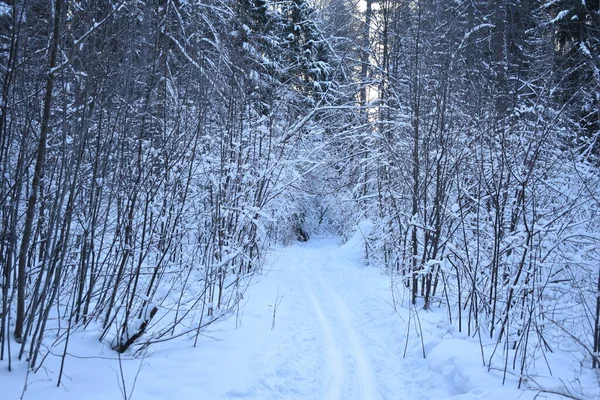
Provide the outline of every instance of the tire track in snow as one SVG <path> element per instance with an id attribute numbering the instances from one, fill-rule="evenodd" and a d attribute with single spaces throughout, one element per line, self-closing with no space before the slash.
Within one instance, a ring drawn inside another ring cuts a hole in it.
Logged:
<path id="1" fill-rule="evenodd" d="M 301 272 L 300 274 L 313 308 L 325 337 L 325 341 L 326 351 L 332 374 L 332 382 L 327 393 L 326 399 L 331 400 L 340 399 L 341 394 L 344 387 L 345 379 L 345 369 L 342 360 L 340 349 L 335 337 L 334 332 L 330 323 L 318 301 L 313 289 L 313 285 L 309 281 L 304 272 L 307 266 L 307 262 L 304 258 Z"/>

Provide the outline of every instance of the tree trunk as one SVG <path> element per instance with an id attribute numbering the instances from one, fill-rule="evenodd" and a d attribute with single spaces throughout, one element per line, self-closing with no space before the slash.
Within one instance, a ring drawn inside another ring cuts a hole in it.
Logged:
<path id="1" fill-rule="evenodd" d="M 43 112 L 41 123 L 40 136 L 36 152 L 37 153 L 36 162 L 31 188 L 30 196 L 28 200 L 27 205 L 23 235 L 20 248 L 17 276 L 17 307 L 14 337 L 17 342 L 21 342 L 25 317 L 25 296 L 27 256 L 28 254 L 37 201 L 37 196 L 44 169 L 47 140 L 50 122 L 50 115 L 53 96 L 54 79 L 60 31 L 60 26 L 62 10 L 62 0 L 55 0 L 54 19 L 53 31 L 49 57 L 49 68 L 46 82 Z"/>

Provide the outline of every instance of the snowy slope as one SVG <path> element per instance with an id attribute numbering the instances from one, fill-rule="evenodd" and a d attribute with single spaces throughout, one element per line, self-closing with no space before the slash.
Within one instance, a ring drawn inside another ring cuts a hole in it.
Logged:
<path id="1" fill-rule="evenodd" d="M 506 399 L 532 399 L 536 393 L 519 391 L 512 376 L 503 387 L 500 374 L 483 367 L 478 343 L 457 336 L 442 322 L 445 315 L 421 311 L 417 315 L 407 307 L 393 307 L 389 278 L 374 268 L 360 266 L 358 246 L 365 245 L 357 236 L 341 248 L 334 239 L 319 239 L 274 251 L 265 272 L 247 292 L 244 309 L 224 322 L 212 327 L 194 349 L 192 340 L 182 339 L 155 345 L 145 359 L 131 359 L 131 355 L 125 355 L 121 364 L 124 380 L 114 352 L 98 343 L 96 332 L 86 332 L 76 335 L 69 346 L 70 355 L 66 360 L 66 376 L 60 388 L 55 388 L 60 360 L 56 357 L 47 360 L 45 369 L 30 377 L 24 399 L 123 399 L 120 387 L 124 383 L 131 399 L 221 399 L 292 400 L 325 399 L 329 400 Z M 14 362 L 15 372 L 0 371 L 1 399 L 18 399 L 21 395 L 26 377 L 24 363 Z"/>

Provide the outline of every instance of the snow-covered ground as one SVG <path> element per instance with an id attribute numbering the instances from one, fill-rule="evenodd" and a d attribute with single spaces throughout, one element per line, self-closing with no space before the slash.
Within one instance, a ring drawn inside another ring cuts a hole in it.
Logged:
<path id="1" fill-rule="evenodd" d="M 479 342 L 455 333 L 445 322 L 445 310 L 414 312 L 400 299 L 392 297 L 389 278 L 379 270 L 361 265 L 357 248 L 361 241 L 350 242 L 340 247 L 335 239 L 316 239 L 273 251 L 264 272 L 246 292 L 243 309 L 225 321 L 212 326 L 194 348 L 192 339 L 184 338 L 155 345 L 144 359 L 133 359 L 126 353 L 120 363 L 114 352 L 97 341 L 98 333 L 93 331 L 79 332 L 71 340 L 61 388 L 56 387 L 60 358 L 51 355 L 44 363 L 45 368 L 27 378 L 25 363 L 14 361 L 14 372 L 0 371 L 0 399 L 19 399 L 28 379 L 24 399 L 123 399 L 121 389 L 124 385 L 130 399 L 197 399 L 316 400 L 518 399 L 533 399 L 536 392 L 517 390 L 514 376 L 509 376 L 506 385 L 501 385 L 502 373 L 483 367 Z M 394 301 L 403 303 L 394 309 Z"/>

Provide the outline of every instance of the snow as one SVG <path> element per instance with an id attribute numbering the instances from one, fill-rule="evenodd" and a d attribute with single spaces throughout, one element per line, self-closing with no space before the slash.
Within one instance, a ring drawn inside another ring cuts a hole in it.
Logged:
<path id="1" fill-rule="evenodd" d="M 340 246 L 337 239 L 320 238 L 271 251 L 263 275 L 257 277 L 244 296 L 242 307 L 225 321 L 212 325 L 201 334 L 197 347 L 193 347 L 192 335 L 154 345 L 143 357 L 134 358 L 131 349 L 122 355 L 121 366 L 117 355 L 108 345 L 98 342 L 99 330 L 90 329 L 74 333 L 70 340 L 61 387 L 56 387 L 60 362 L 59 354 L 50 355 L 38 373 L 27 376 L 25 362 L 13 360 L 13 371 L 0 370 L 0 385 L 3 399 L 18 399 L 28 378 L 24 399 L 123 399 L 120 387 L 124 385 L 130 399 L 187 399 L 326 400 L 513 399 L 534 399 L 536 392 L 517 389 L 518 376 L 508 376 L 506 384 L 502 386 L 503 372 L 485 367 L 479 339 L 460 334 L 447 322 L 446 311 L 441 307 L 426 311 L 410 305 L 401 298 L 393 297 L 390 288 L 394 280 L 376 268 L 362 266 L 360 251 L 373 225 L 370 221 L 364 221 L 347 243 Z M 557 359 L 560 376 L 568 377 L 568 369 Z M 482 341 L 487 355 L 492 344 Z M 560 397 L 544 393 L 546 400 Z"/>
<path id="2" fill-rule="evenodd" d="M 354 233 L 350 239 L 336 250 L 335 251 L 338 257 L 345 258 L 350 261 L 355 260 L 360 261 L 364 253 L 366 241 L 374 226 L 372 220 L 365 220 L 359 223 Z"/>
<path id="3" fill-rule="evenodd" d="M 568 10 L 561 10 L 556 16 L 556 17 L 551 20 L 548 24 L 554 24 L 559 22 L 565 18 L 566 18 L 570 11 Z"/>
<path id="4" fill-rule="evenodd" d="M 486 23 L 482 23 L 472 28 L 469 32 L 465 33 L 464 37 L 463 38 L 463 42 L 465 41 L 472 35 L 478 31 L 485 28 L 492 28 L 495 26 L 492 24 Z"/>

